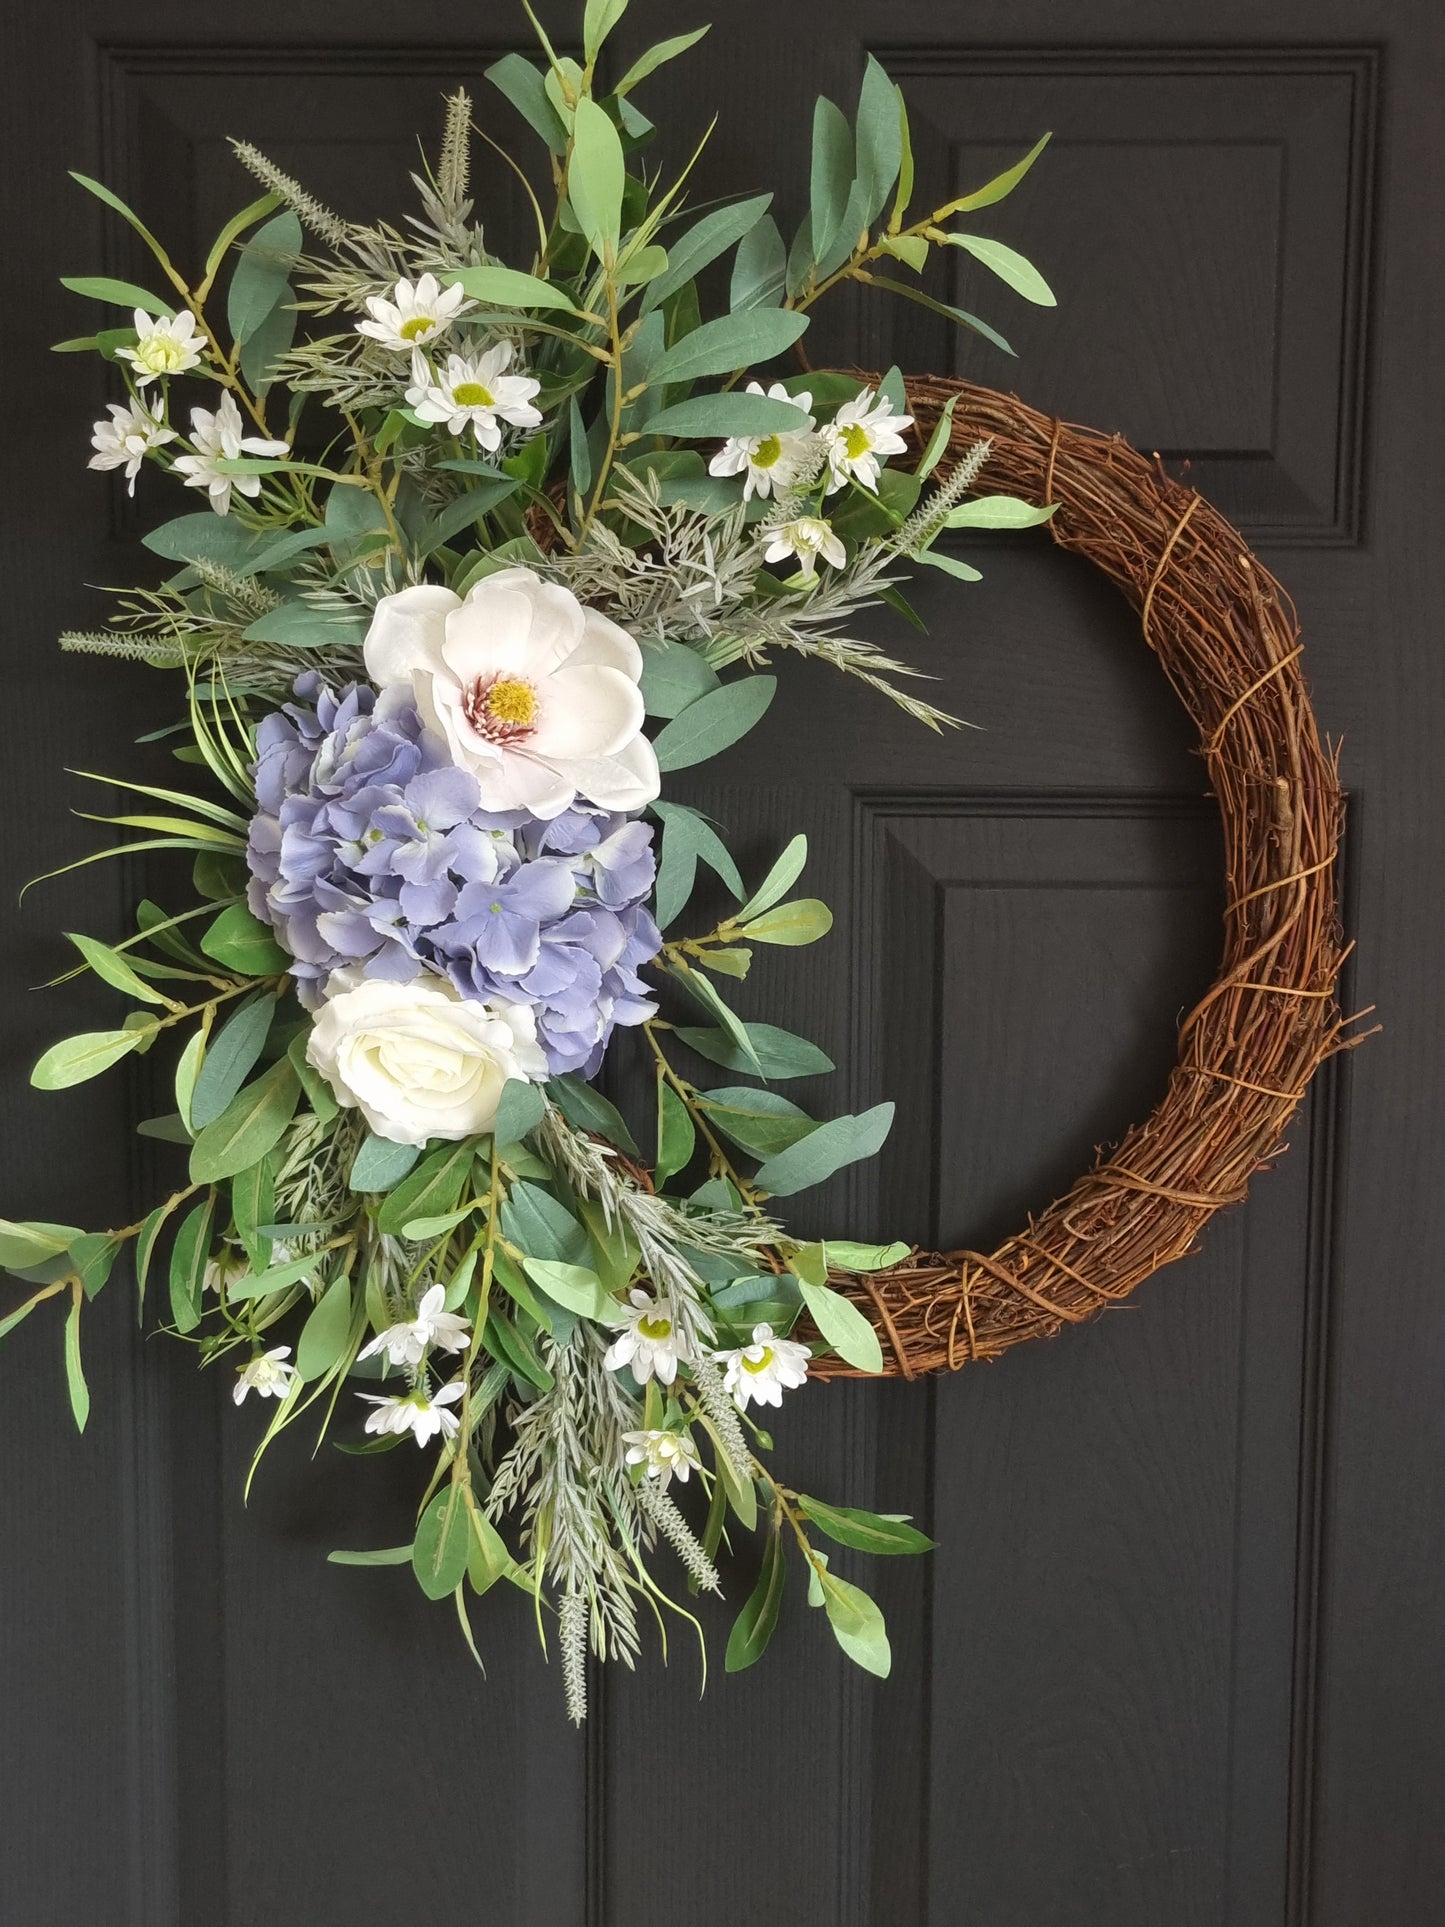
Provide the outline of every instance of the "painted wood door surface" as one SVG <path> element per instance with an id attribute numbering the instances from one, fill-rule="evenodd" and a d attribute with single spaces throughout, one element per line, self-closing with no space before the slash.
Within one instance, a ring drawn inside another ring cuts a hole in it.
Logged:
<path id="1" fill-rule="evenodd" d="M 912 308 L 841 299 L 810 338 L 813 360 L 963 373 L 1157 451 L 1220 506 L 1297 598 L 1321 723 L 1344 742 L 1353 1001 L 1380 1005 L 1384 1033 L 1322 1075 L 1277 1167 L 1182 1263 L 1095 1324 L 942 1381 L 809 1390 L 779 1418 L 777 1448 L 811 1491 L 920 1516 L 940 1549 L 877 1575 L 897 1660 L 886 1685 L 849 1670 L 798 1593 L 763 1665 L 725 1681 L 719 1610 L 706 1695 L 692 1650 L 598 1682 L 593 1720 L 574 1735 L 520 1599 L 486 1602 L 483 1677 L 406 1574 L 329 1567 L 327 1549 L 403 1537 L 416 1474 L 404 1455 L 360 1461 L 291 1435 L 240 1502 L 259 1419 L 166 1340 L 141 1337 L 121 1286 L 96 1304 L 87 1348 L 95 1411 L 83 1440 L 65 1414 L 58 1324 L 36 1316 L 0 1346 L 0 1919 L 32 1927 L 322 1927 L 439 1918 L 546 1927 L 1426 1927 L 1445 1918 L 1442 1426 L 1445 1068 L 1437 1014 L 1445 919 L 1441 266 L 1445 21 L 1430 0 L 718 0 L 710 39 L 642 96 L 674 160 L 717 112 L 696 196 L 777 188 L 785 227 L 804 210 L 813 96 L 851 100 L 871 50 L 909 93 L 922 198 L 977 183 L 1052 128 L 1049 153 L 991 223 L 1049 275 L 1056 312 L 958 280 L 1015 343 L 1013 362 Z M 1222 902 L 1219 832 L 1182 716 L 1111 589 L 1038 535 L 973 543 L 982 584 L 919 583 L 929 633 L 908 645 L 973 729 L 936 739 L 829 670 L 784 664 L 783 693 L 754 737 L 690 785 L 755 868 L 787 833 L 807 830 L 837 934 L 759 973 L 758 1002 L 833 1050 L 837 1109 L 896 1097 L 901 1122 L 882 1159 L 810 1203 L 803 1222 L 987 1248 L 1153 1103 L 1172 1059 L 1174 1023 L 1214 973 Z M 143 878 L 106 865 L 15 900 L 18 883 L 91 847 L 73 767 L 127 771 L 132 739 L 169 718 L 162 679 L 53 648 L 100 611 L 89 585 L 136 580 L 139 532 L 172 509 L 84 470 L 104 371 L 47 349 L 87 320 L 57 276 L 140 266 L 65 169 L 102 175 L 190 260 L 248 191 L 224 138 L 244 134 L 348 214 L 400 213 L 417 132 L 433 133 L 444 86 L 469 83 L 490 131 L 527 155 L 531 139 L 482 72 L 529 37 L 520 10 L 488 0 L 51 0 L 6 14 L 4 481 L 0 1188 L 7 1213 L 87 1223 L 128 1222 L 158 1174 L 127 1129 L 148 1107 L 144 1066 L 55 1098 L 28 1090 L 28 1064 L 52 1036 L 109 1020 L 103 989 L 29 990 L 65 966 L 61 928 L 118 934 Z M 510 176 L 482 154 L 477 188 L 501 250 L 526 246 Z M 636 0 L 614 41 L 617 61 L 707 13 Z M 578 22 L 553 4 L 542 13 L 565 47 Z"/>

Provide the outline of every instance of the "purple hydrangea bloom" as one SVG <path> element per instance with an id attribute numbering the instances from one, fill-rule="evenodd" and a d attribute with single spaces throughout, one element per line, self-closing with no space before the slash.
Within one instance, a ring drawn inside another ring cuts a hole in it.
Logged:
<path id="1" fill-rule="evenodd" d="M 300 999 L 316 1009 L 333 971 L 350 967 L 372 977 L 406 982 L 427 971 L 446 975 L 466 997 L 498 996 L 532 1005 L 551 1072 L 595 1075 L 613 1027 L 645 1021 L 656 1009 L 637 971 L 660 950 L 660 934 L 645 906 L 656 876 L 651 826 L 580 802 L 550 821 L 481 811 L 475 778 L 452 764 L 440 739 L 427 732 L 404 685 L 379 693 L 362 683 L 334 691 L 312 673 L 295 682 L 296 701 L 266 718 L 257 729 L 256 810 L 249 836 L 250 904 L 291 954 Z"/>

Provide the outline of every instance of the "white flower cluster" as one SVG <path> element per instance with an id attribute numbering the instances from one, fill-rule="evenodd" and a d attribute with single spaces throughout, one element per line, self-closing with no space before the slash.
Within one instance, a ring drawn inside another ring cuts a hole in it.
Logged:
<path id="1" fill-rule="evenodd" d="M 608 1370 L 628 1368 L 640 1386 L 655 1377 L 662 1386 L 672 1386 L 680 1364 L 694 1363 L 694 1351 L 678 1325 L 670 1302 L 635 1287 L 629 1294 L 629 1305 L 615 1322 L 621 1330 L 603 1359 Z M 783 1390 L 799 1388 L 806 1380 L 811 1355 L 806 1344 L 776 1336 L 770 1324 L 760 1323 L 753 1328 L 751 1343 L 738 1349 L 714 1351 L 710 1357 L 724 1368 L 724 1386 L 743 1412 L 751 1401 L 780 1408 Z M 649 1474 L 656 1477 L 660 1460 L 650 1445 L 645 1453 Z M 673 1435 L 629 1435 L 636 1446 L 648 1437 Z M 685 1478 L 685 1471 L 674 1465 L 678 1477 Z M 643 1462 L 629 1453 L 630 1463 Z"/>
<path id="2" fill-rule="evenodd" d="M 832 495 L 850 481 L 876 494 L 881 465 L 891 455 L 904 452 L 906 445 L 899 431 L 912 426 L 913 417 L 894 413 L 888 399 L 869 387 L 839 407 L 831 421 L 818 428 L 811 413 L 812 397 L 808 390 L 791 396 L 782 382 L 775 382 L 766 390 L 756 380 L 747 385 L 747 392 L 790 404 L 806 413 L 805 428 L 729 439 L 708 464 L 712 476 L 744 475 L 743 499 L 766 498 L 806 484 L 816 470 L 821 453 L 825 495 Z M 793 518 L 770 530 L 765 561 L 776 562 L 796 557 L 802 577 L 814 578 L 820 557 L 836 568 L 845 565 L 844 545 L 824 516 L 804 515 Z"/>

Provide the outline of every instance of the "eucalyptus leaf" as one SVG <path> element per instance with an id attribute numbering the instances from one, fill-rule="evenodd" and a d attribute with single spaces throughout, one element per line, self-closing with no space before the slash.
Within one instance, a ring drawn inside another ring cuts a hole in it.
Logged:
<path id="1" fill-rule="evenodd" d="M 603 109 L 585 96 L 577 101 L 567 173 L 567 194 L 582 231 L 601 261 L 615 256 L 619 240 L 626 165 L 617 129 Z"/>
<path id="2" fill-rule="evenodd" d="M 731 1036 L 715 1028 L 679 1026 L 673 1034 L 708 1060 L 733 1071 L 758 1070 L 758 1075 L 771 1080 L 817 1075 L 833 1071 L 833 1061 L 812 1042 L 773 1025 L 755 1022 L 743 1025 L 752 1053 L 741 1048 Z"/>
<path id="3" fill-rule="evenodd" d="M 723 1088 L 699 1094 L 698 1100 L 718 1129 L 752 1155 L 767 1159 L 797 1143 L 821 1127 L 788 1099 L 767 1089 Z"/>
<path id="4" fill-rule="evenodd" d="M 369 1193 L 384 1193 L 390 1190 L 409 1174 L 421 1155 L 420 1147 L 397 1143 L 373 1133 L 364 1140 L 353 1161 L 348 1181 L 349 1188 L 354 1192 Z"/>
<path id="5" fill-rule="evenodd" d="M 137 309 L 151 316 L 171 318 L 176 311 L 170 304 L 133 283 L 108 277 L 90 276 L 61 276 L 62 286 L 85 297 L 126 308 Z"/>
<path id="6" fill-rule="evenodd" d="M 797 341 L 808 327 L 808 316 L 791 310 L 758 307 L 724 315 L 695 329 L 662 354 L 652 368 L 650 379 L 654 386 L 734 373 L 773 359 Z"/>
<path id="7" fill-rule="evenodd" d="M 289 293 L 288 278 L 300 254 L 303 243 L 302 227 L 296 214 L 287 208 L 264 223 L 240 250 L 227 296 L 227 321 L 236 344 L 244 346 Z"/>
<path id="8" fill-rule="evenodd" d="M 648 287 L 641 304 L 642 313 L 646 314 L 668 299 L 729 249 L 743 240 L 766 214 L 774 197 L 768 193 L 710 211 L 668 246 L 669 264 L 666 273 Z"/>
<path id="9" fill-rule="evenodd" d="M 243 905 L 234 904 L 221 911 L 200 938 L 200 948 L 209 957 L 244 976 L 260 977 L 280 974 L 288 969 L 291 959 L 276 941 L 270 930 Z"/>
<path id="10" fill-rule="evenodd" d="M 846 1115 L 830 1120 L 803 1140 L 766 1161 L 755 1176 L 759 1188 L 774 1196 L 789 1196 L 821 1182 L 846 1165 L 874 1155 L 886 1139 L 892 1124 L 895 1107 L 890 1101 L 855 1116 Z"/>
<path id="11" fill-rule="evenodd" d="M 541 1087 L 536 1083 L 521 1079 L 509 1079 L 503 1088 L 493 1128 L 496 1143 L 509 1145 L 524 1139 L 541 1123 L 546 1111 L 546 1101 Z"/>
<path id="12" fill-rule="evenodd" d="M 856 129 L 856 175 L 863 188 L 861 208 L 863 226 L 871 226 L 881 212 L 897 180 L 903 157 L 902 131 L 895 87 L 878 61 L 870 54 L 867 59 L 859 100 Z"/>
<path id="13" fill-rule="evenodd" d="M 668 719 L 674 718 L 692 702 L 721 686 L 718 676 L 699 651 L 680 643 L 664 641 L 644 647 L 642 673 L 640 686 L 647 714 Z"/>
<path id="14" fill-rule="evenodd" d="M 377 1218 L 378 1229 L 388 1235 L 400 1235 L 404 1225 L 416 1218 L 442 1215 L 456 1208 L 469 1175 L 476 1148 L 476 1139 L 444 1143 L 429 1154 L 392 1188 L 381 1204 Z"/>
<path id="15" fill-rule="evenodd" d="M 515 1182 L 501 1211 L 503 1235 L 529 1257 L 558 1262 L 575 1267 L 583 1266 L 590 1253 L 590 1243 L 586 1231 L 559 1200 L 548 1191 L 526 1181 Z"/>
<path id="16" fill-rule="evenodd" d="M 1057 504 L 1039 506 L 1013 496 L 994 494 L 965 501 L 949 511 L 946 526 L 952 528 L 1020 529 L 1042 525 L 1056 514 Z"/>
<path id="17" fill-rule="evenodd" d="M 579 1316 L 605 1323 L 616 1314 L 617 1301 L 609 1297 L 595 1271 L 588 1267 L 528 1256 L 521 1261 L 526 1275 L 550 1298 Z"/>
<path id="18" fill-rule="evenodd" d="M 447 286 L 459 283 L 468 296 L 489 306 L 510 309 L 531 309 L 575 311 L 576 303 L 568 292 L 558 284 L 497 264 L 447 269 L 441 277 Z"/>
<path id="19" fill-rule="evenodd" d="M 881 1345 L 871 1324 L 850 1300 L 831 1288 L 800 1281 L 799 1287 L 808 1310 L 821 1335 L 843 1360 L 858 1370 L 871 1375 L 881 1374 L 883 1367 Z"/>
<path id="20" fill-rule="evenodd" d="M 221 1114 L 200 1131 L 190 1154 L 190 1175 L 193 1183 L 213 1183 L 232 1176 L 258 1161 L 279 1141 L 296 1110 L 301 1087 L 291 1063 L 283 1057 L 252 1084 L 240 1090 Z"/>
<path id="21" fill-rule="evenodd" d="M 909 1256 L 913 1247 L 904 1241 L 895 1241 L 886 1245 L 875 1245 L 829 1238 L 825 1244 L 828 1266 L 844 1272 L 870 1272 L 883 1269 L 901 1262 Z"/>
<path id="22" fill-rule="evenodd" d="M 137 975 L 121 954 L 95 939 L 76 933 L 68 933 L 69 938 L 98 977 L 125 994 L 150 1004 L 165 1005 L 166 999 Z"/>
<path id="23" fill-rule="evenodd" d="M 1041 273 L 1021 253 L 992 238 L 957 232 L 946 236 L 949 243 L 966 251 L 1024 298 L 1036 305 L 1051 307 L 1057 305 L 1056 297 Z"/>
<path id="24" fill-rule="evenodd" d="M 808 422 L 805 412 L 791 403 L 740 390 L 731 392 L 699 395 L 664 408 L 648 419 L 648 432 L 684 439 L 711 439 L 806 431 Z"/>
<path id="25" fill-rule="evenodd" d="M 579 1130 L 594 1132 L 635 1157 L 641 1155 L 626 1122 L 615 1106 L 590 1084 L 574 1073 L 553 1078 L 547 1086 L 548 1093 L 570 1123 Z"/>
<path id="26" fill-rule="evenodd" d="M 172 1248 L 168 1280 L 172 1317 L 177 1331 L 184 1335 L 195 1328 L 200 1321 L 205 1267 L 209 1256 L 214 1210 L 214 1200 L 208 1197 L 194 1207 L 182 1222 Z"/>
<path id="27" fill-rule="evenodd" d="M 210 1043 L 191 1092 L 189 1106 L 182 1105 L 182 1113 L 194 1133 L 218 1118 L 236 1095 L 260 1057 L 268 1038 L 276 1008 L 275 999 L 266 994 L 239 1007 Z"/>
<path id="28" fill-rule="evenodd" d="M 749 675 L 699 697 L 664 726 L 653 743 L 660 770 L 670 772 L 705 761 L 740 740 L 761 720 L 776 692 L 776 678 L 766 675 Z"/>
<path id="29" fill-rule="evenodd" d="M 654 1181 L 660 1189 L 669 1178 L 686 1168 L 695 1151 L 696 1134 L 692 1119 L 683 1100 L 666 1080 L 659 1076 L 658 1104 L 657 1152 L 654 1168 Z"/>
<path id="30" fill-rule="evenodd" d="M 254 619 L 243 632 L 244 639 L 279 644 L 297 648 L 358 647 L 364 640 L 367 624 L 361 616 L 336 613 L 301 597 L 283 603 Z M 378 531 L 378 540 L 385 539 Z"/>
<path id="31" fill-rule="evenodd" d="M 543 76 L 535 65 L 519 53 L 511 52 L 485 70 L 485 77 L 502 92 L 554 154 L 561 155 L 567 147 L 567 130 L 547 95 Z"/>
<path id="32" fill-rule="evenodd" d="M 750 308 L 770 308 L 780 304 L 785 293 L 787 259 L 786 248 L 776 222 L 770 214 L 763 214 L 739 242 L 730 283 L 729 308 L 737 313 Z"/>
<path id="33" fill-rule="evenodd" d="M 843 221 L 855 175 L 853 134 L 846 116 L 831 100 L 820 96 L 815 104 L 812 132 L 810 183 L 810 213 L 811 239 L 815 258 L 821 261 L 833 245 Z"/>

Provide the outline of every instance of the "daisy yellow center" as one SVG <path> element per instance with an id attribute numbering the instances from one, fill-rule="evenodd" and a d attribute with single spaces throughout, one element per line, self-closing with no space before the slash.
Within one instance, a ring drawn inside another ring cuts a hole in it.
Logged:
<path id="1" fill-rule="evenodd" d="M 871 438 L 867 429 L 855 422 L 846 426 L 843 432 L 843 445 L 847 458 L 851 461 L 857 460 L 869 453 L 871 446 Z"/>
<path id="2" fill-rule="evenodd" d="M 759 1374 L 769 1369 L 773 1363 L 775 1355 L 772 1347 L 764 1346 L 761 1350 L 761 1355 L 755 1360 L 745 1353 L 742 1359 L 743 1369 L 752 1374 Z"/>
<path id="3" fill-rule="evenodd" d="M 767 468 L 776 464 L 782 451 L 780 438 L 776 435 L 770 435 L 759 441 L 752 457 L 753 466 Z"/>
<path id="4" fill-rule="evenodd" d="M 182 367 L 185 357 L 181 347 L 171 336 L 156 334 L 141 343 L 137 352 L 137 357 L 141 364 L 152 372 L 164 374 L 177 371 Z"/>
<path id="5" fill-rule="evenodd" d="M 468 408 L 491 408 L 495 406 L 495 400 L 491 391 L 482 383 L 475 381 L 465 381 L 455 386 L 452 391 L 454 401 L 460 406 Z"/>
<path id="6" fill-rule="evenodd" d="M 647 1341 L 655 1343 L 664 1341 L 670 1337 L 672 1330 L 672 1321 L 664 1317 L 651 1318 L 643 1317 L 638 1319 L 637 1332 Z"/>
<path id="7" fill-rule="evenodd" d="M 402 339 L 409 341 L 415 341 L 426 338 L 434 329 L 435 324 L 432 317 L 424 315 L 415 315 L 402 323 L 398 331 Z"/>

